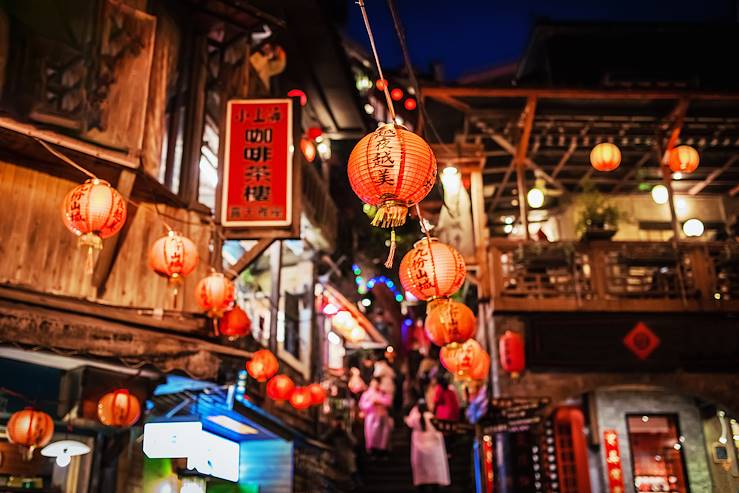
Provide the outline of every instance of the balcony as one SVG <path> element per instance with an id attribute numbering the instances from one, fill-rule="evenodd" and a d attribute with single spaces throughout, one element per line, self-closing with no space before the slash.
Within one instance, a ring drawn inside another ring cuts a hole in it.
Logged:
<path id="1" fill-rule="evenodd" d="M 492 268 L 491 288 L 494 311 L 540 311 L 682 312 L 686 311 L 739 312 L 739 245 L 733 242 L 719 243 L 680 243 L 677 248 L 667 242 L 569 242 L 547 243 L 500 240 L 491 240 L 488 252 L 488 259 Z"/>

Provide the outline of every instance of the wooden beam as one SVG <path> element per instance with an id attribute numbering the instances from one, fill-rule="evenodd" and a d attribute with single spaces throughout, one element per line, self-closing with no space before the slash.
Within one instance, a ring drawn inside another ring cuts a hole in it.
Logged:
<path id="1" fill-rule="evenodd" d="M 739 159 L 739 155 L 734 155 L 726 161 L 723 166 L 717 169 L 712 171 L 704 180 L 698 183 L 689 189 L 688 193 L 691 195 L 695 195 L 702 191 L 705 187 L 711 184 L 717 178 L 726 171 Z"/>
<path id="2" fill-rule="evenodd" d="M 739 193 L 739 185 L 735 185 L 729 192 L 729 196 L 732 197 Z"/>
<path id="3" fill-rule="evenodd" d="M 685 98 L 681 98 L 672 113 L 671 116 L 673 120 L 671 132 L 667 142 L 663 150 L 663 154 L 661 162 L 663 166 L 667 166 L 669 159 L 669 153 L 678 142 L 689 103 L 689 99 Z"/>
<path id="4" fill-rule="evenodd" d="M 561 191 L 566 191 L 565 187 L 557 180 L 553 178 L 536 163 L 530 158 L 526 156 L 525 161 L 526 165 L 537 171 L 539 175 L 551 185 Z M 497 134 L 491 135 L 492 140 L 509 152 L 511 155 L 515 156 L 516 150 L 512 143 L 502 136 Z"/>
<path id="5" fill-rule="evenodd" d="M 537 101 L 535 97 L 528 97 L 522 118 L 523 122 L 520 136 L 516 150 L 514 159 L 517 179 L 517 188 L 521 223 L 524 229 L 526 239 L 531 240 L 528 225 L 528 213 L 526 199 L 526 187 L 525 182 L 526 160 L 530 137 L 535 115 Z"/>
<path id="6" fill-rule="evenodd" d="M 649 159 L 653 154 L 653 150 L 651 148 L 649 151 L 645 152 L 642 156 L 637 162 L 627 173 L 613 189 L 612 192 L 614 193 L 620 191 L 627 182 L 636 175 L 641 168 L 647 163 Z"/>
<path id="7" fill-rule="evenodd" d="M 515 158 L 513 158 L 505 172 L 504 176 L 495 193 L 495 195 L 489 208 L 488 207 L 488 211 L 492 212 L 496 209 L 497 205 L 500 200 L 509 181 L 512 173 L 515 168 Z"/>
<path id="8" fill-rule="evenodd" d="M 263 238 L 258 240 L 254 246 L 247 251 L 238 259 L 234 265 L 230 267 L 226 273 L 226 277 L 233 279 L 235 278 L 264 252 L 267 250 L 274 240 L 273 238 Z"/>
<path id="9" fill-rule="evenodd" d="M 555 167 L 551 175 L 555 179 L 569 160 L 575 151 L 577 147 L 577 139 L 573 137 L 571 141 L 570 145 L 561 158 Z"/>
<path id="10" fill-rule="evenodd" d="M 739 92 L 689 91 L 631 90 L 596 90 L 565 88 L 497 88 L 465 87 L 426 87 L 421 89 L 424 96 L 438 99 L 443 97 L 452 98 L 467 97 L 490 98 L 522 98 L 535 97 L 539 99 L 569 99 L 592 100 L 672 100 L 679 99 L 739 101 Z"/>
<path id="11" fill-rule="evenodd" d="M 469 105 L 453 97 L 447 96 L 439 96 L 434 98 L 435 99 L 464 113 L 468 112 L 471 109 Z"/>

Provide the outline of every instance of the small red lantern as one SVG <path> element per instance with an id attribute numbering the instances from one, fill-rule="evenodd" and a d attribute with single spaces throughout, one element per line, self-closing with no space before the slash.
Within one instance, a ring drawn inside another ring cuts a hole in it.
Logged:
<path id="1" fill-rule="evenodd" d="M 384 91 L 387 87 L 387 81 L 383 79 L 378 79 L 375 84 L 376 87 L 378 91 Z"/>
<path id="2" fill-rule="evenodd" d="M 301 108 L 302 107 L 304 107 L 307 103 L 307 96 L 305 92 L 301 90 L 297 89 L 293 89 L 289 91 L 288 90 L 287 96 L 290 97 L 295 97 L 299 98 Z"/>
<path id="3" fill-rule="evenodd" d="M 54 433 L 54 424 L 52 418 L 46 413 L 29 407 L 25 409 L 12 414 L 7 424 L 7 436 L 9 441 L 14 444 L 18 445 L 27 449 L 27 454 L 26 458 L 30 459 L 35 448 L 42 447 L 49 443 Z"/>
<path id="4" fill-rule="evenodd" d="M 99 419 L 104 425 L 114 427 L 130 427 L 138 421 L 141 411 L 141 406 L 138 398 L 130 393 L 127 389 L 118 389 L 114 391 L 106 394 L 99 400 L 97 410 Z"/>
<path id="5" fill-rule="evenodd" d="M 235 288 L 233 283 L 221 273 L 213 272 L 200 280 L 197 285 L 195 291 L 195 298 L 197 303 L 202 309 L 206 311 L 211 318 L 220 318 L 229 307 L 235 298 Z"/>
<path id="6" fill-rule="evenodd" d="M 292 379 L 286 375 L 276 375 L 267 382 L 266 390 L 268 397 L 279 402 L 290 399 L 295 389 L 295 385 Z"/>
<path id="7" fill-rule="evenodd" d="M 505 371 L 510 372 L 514 378 L 525 369 L 525 351 L 524 340 L 521 334 L 507 330 L 501 337 L 499 341 L 499 353 L 501 366 Z"/>
<path id="8" fill-rule="evenodd" d="M 227 337 L 231 340 L 241 337 L 248 336 L 251 332 L 251 321 L 245 311 L 238 306 L 234 306 L 233 308 L 225 312 L 219 324 L 219 330 L 220 334 Z"/>
<path id="9" fill-rule="evenodd" d="M 312 163 L 315 159 L 317 152 L 316 147 L 312 140 L 306 138 L 302 138 L 300 142 L 300 149 L 304 156 L 307 161 Z"/>
<path id="10" fill-rule="evenodd" d="M 262 349 L 255 352 L 252 356 L 251 360 L 246 363 L 246 370 L 253 378 L 260 382 L 264 382 L 266 381 L 276 374 L 279 368 L 279 362 L 272 352 L 266 349 Z"/>
<path id="11" fill-rule="evenodd" d="M 311 392 L 305 387 L 296 387 L 289 399 L 291 405 L 297 410 L 304 410 L 311 406 L 312 401 Z"/>
<path id="12" fill-rule="evenodd" d="M 460 379 L 471 379 L 473 375 L 477 375 L 484 372 L 477 367 L 484 364 L 486 352 L 478 342 L 472 338 L 461 344 L 452 344 L 443 347 L 440 352 L 440 360 L 443 366 L 450 372 Z"/>
<path id="13" fill-rule="evenodd" d="M 155 241 L 150 250 L 148 260 L 150 268 L 159 275 L 165 277 L 172 283 L 179 283 L 196 268 L 199 262 L 199 257 L 196 245 L 189 239 L 174 231 L 170 230 L 167 235 Z"/>
<path id="14" fill-rule="evenodd" d="M 450 246 L 432 238 L 430 244 L 427 238 L 416 242 L 412 250 L 405 255 L 400 264 L 399 271 L 399 278 L 404 289 L 420 300 L 426 300 L 450 296 L 460 288 L 465 279 L 466 269 L 464 259 L 458 251 Z"/>
<path id="15" fill-rule="evenodd" d="M 692 147 L 687 145 L 681 145 L 670 150 L 669 155 L 669 163 L 670 169 L 674 172 L 678 172 L 688 174 L 694 172 L 698 167 L 700 160 L 699 152 Z"/>
<path id="16" fill-rule="evenodd" d="M 463 343 L 474 335 L 476 328 L 476 319 L 471 309 L 462 303 L 451 300 L 440 300 L 429 303 L 429 312 L 426 319 L 425 326 L 426 333 L 431 341 L 438 346 L 443 346 L 454 343 Z"/>
<path id="17" fill-rule="evenodd" d="M 406 110 L 411 111 L 415 110 L 417 107 L 417 103 L 415 99 L 413 98 L 407 98 L 404 103 L 404 106 Z"/>
<path id="18" fill-rule="evenodd" d="M 403 92 L 402 90 L 398 88 L 393 88 L 390 93 L 391 97 L 394 101 L 400 101 L 403 97 Z"/>
<path id="19" fill-rule="evenodd" d="M 596 170 L 605 172 L 614 170 L 618 167 L 621 161 L 621 153 L 618 147 L 614 144 L 608 142 L 604 142 L 597 145 L 591 150 L 590 157 L 591 164 Z"/>
<path id="20" fill-rule="evenodd" d="M 323 403 L 327 397 L 327 393 L 321 384 L 317 383 L 311 383 L 307 388 L 311 396 L 311 405 L 319 405 Z"/>
<path id="21" fill-rule="evenodd" d="M 323 136 L 323 131 L 321 127 L 309 127 L 306 132 L 306 136 L 309 140 L 313 140 L 314 141 L 319 137 Z"/>

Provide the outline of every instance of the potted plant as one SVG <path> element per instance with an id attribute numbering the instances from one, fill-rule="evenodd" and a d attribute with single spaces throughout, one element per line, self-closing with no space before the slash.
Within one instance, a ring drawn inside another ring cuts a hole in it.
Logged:
<path id="1" fill-rule="evenodd" d="M 583 192 L 578 196 L 577 201 L 581 208 L 576 226 L 578 232 L 583 240 L 609 240 L 616 234 L 620 222 L 626 220 L 626 214 L 610 201 L 590 182 L 586 182 L 583 186 Z"/>

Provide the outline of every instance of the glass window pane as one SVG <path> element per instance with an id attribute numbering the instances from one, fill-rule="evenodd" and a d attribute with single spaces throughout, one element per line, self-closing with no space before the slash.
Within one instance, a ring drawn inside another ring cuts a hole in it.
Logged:
<path id="1" fill-rule="evenodd" d="M 682 450 L 683 440 L 679 434 L 677 416 L 673 415 L 639 415 L 627 417 L 629 440 L 631 448 L 633 473 L 636 492 L 643 492 L 660 491 L 674 493 L 687 493 L 686 480 Z"/>

